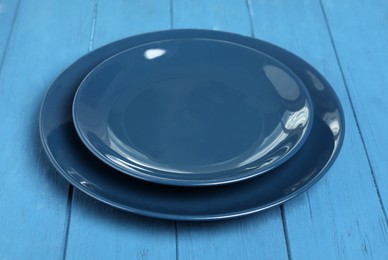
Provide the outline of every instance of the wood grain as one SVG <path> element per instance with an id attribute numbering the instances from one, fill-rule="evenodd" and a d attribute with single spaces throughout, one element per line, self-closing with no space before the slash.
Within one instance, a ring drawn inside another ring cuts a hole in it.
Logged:
<path id="1" fill-rule="evenodd" d="M 319 1 L 301 1 L 296 5 L 290 2 L 270 1 L 251 1 L 253 23 L 256 36 L 272 42 L 290 50 L 304 58 L 324 74 L 335 89 L 344 107 L 346 122 L 346 136 L 342 152 L 333 167 L 324 178 L 300 198 L 289 202 L 285 204 L 285 217 L 291 256 L 296 259 L 386 259 L 388 241 L 385 220 L 366 155 L 361 140 L 353 113 L 326 25 Z"/>
<path id="2" fill-rule="evenodd" d="M 198 223 L 194 224 L 186 223 L 178 223 L 178 259 L 287 259 L 287 251 L 283 231 L 282 221 L 279 206 L 269 211 L 240 219 L 216 223 Z M 215 1 L 193 1 L 173 0 L 173 28 L 196 28 L 211 29 L 227 31 L 248 35 L 251 33 L 247 4 L 243 1 L 223 1 L 219 0 Z"/>
<path id="3" fill-rule="evenodd" d="M 352 1 L 344 0 L 341 5 L 337 5 L 335 1 L 322 1 L 324 10 L 338 57 L 345 82 L 349 92 L 359 128 L 362 135 L 364 144 L 367 150 L 379 193 L 386 212 L 388 208 L 388 176 L 387 172 L 388 166 L 387 154 L 388 140 L 386 134 L 388 130 L 388 62 L 388 1 Z"/>
<path id="4" fill-rule="evenodd" d="M 94 48 L 100 47 L 113 41 L 128 37 L 132 35 L 140 34 L 155 31 L 171 29 L 170 0 L 163 0 L 155 1 L 151 0 L 133 1 L 116 1 L 100 0 L 98 4 L 96 22 L 95 27 Z"/>
<path id="5" fill-rule="evenodd" d="M 219 30 L 233 32 L 249 36 L 251 33 L 250 22 L 245 1 L 243 0 L 234 0 L 224 1 L 220 0 L 208 1 L 202 0 L 198 1 L 194 0 L 172 0 L 172 4 L 173 8 L 172 13 L 173 28 L 175 29 L 182 28 L 208 29 L 215 30 Z"/>
<path id="6" fill-rule="evenodd" d="M 5 56 L 0 78 L 0 116 L 2 120 L 0 130 L 0 147 L 0 170 L 1 174 L 0 189 L 0 202 L 1 206 L 0 217 L 0 258 L 5 259 L 57 259 L 63 256 L 67 218 L 67 202 L 68 186 L 48 162 L 40 144 L 38 132 L 38 114 L 43 95 L 57 75 L 76 58 L 86 51 L 88 39 L 84 34 L 90 31 L 90 12 L 91 6 L 89 2 L 69 1 L 54 2 L 50 0 L 41 0 L 38 6 L 35 1 L 24 1 L 20 3 L 18 14 Z"/>
<path id="7" fill-rule="evenodd" d="M 119 1 L 97 0 L 82 1 L 68 0 L 44 0 L 34 1 L 0 0 L 0 137 L 0 191 L 0 259 L 238 259 L 388 259 L 388 227 L 386 210 L 388 206 L 388 162 L 385 158 L 385 149 L 388 145 L 387 133 L 388 87 L 388 50 L 388 2 L 383 0 L 366 1 L 334 0 L 311 1 L 249 0 L 211 1 L 178 0 L 144 1 L 126 0 Z M 334 87 L 344 107 L 346 119 L 346 137 L 342 152 L 328 174 L 308 191 L 282 206 L 250 216 L 228 221 L 197 223 L 163 221 L 132 215 L 103 204 L 77 191 L 73 192 L 48 161 L 40 144 L 38 132 L 38 112 L 44 94 L 58 74 L 82 55 L 109 42 L 135 34 L 172 28 L 199 28 L 221 30 L 256 36 L 290 50 L 305 59 L 320 71 Z"/>
<path id="8" fill-rule="evenodd" d="M 1 66 L 3 62 L 3 58 L 8 46 L 8 41 L 10 37 L 11 31 L 12 31 L 16 16 L 19 3 L 19 1 L 5 0 L 0 0 L 0 72 L 1 70 Z"/>
<path id="9" fill-rule="evenodd" d="M 0 1 L 0 70 L 3 59 L 4 54 L 7 48 L 8 42 L 16 17 L 17 10 L 19 6 L 19 1 L 1 0 Z"/>
<path id="10" fill-rule="evenodd" d="M 272 209 L 249 216 L 238 219 L 224 221 L 204 223 L 178 223 L 178 253 L 179 259 L 277 259 L 288 259 L 281 221 L 279 208 L 277 207 Z"/>
<path id="11" fill-rule="evenodd" d="M 176 244 L 174 222 L 154 219 L 138 216 L 118 210 L 93 199 L 76 190 L 74 197 L 71 213 L 71 219 L 69 229 L 69 235 L 67 245 L 66 259 L 175 259 L 176 253 Z"/>
<path id="12" fill-rule="evenodd" d="M 82 193 L 76 190 L 73 198 L 66 254 L 66 259 L 176 259 L 176 246 L 175 223 L 171 221 L 160 221 L 133 215 L 108 206 L 88 197 Z M 113 41 L 136 34 L 157 30 L 170 29 L 170 8 L 169 1 L 106 1 L 95 2 L 93 22 L 89 47 L 93 49 Z"/>

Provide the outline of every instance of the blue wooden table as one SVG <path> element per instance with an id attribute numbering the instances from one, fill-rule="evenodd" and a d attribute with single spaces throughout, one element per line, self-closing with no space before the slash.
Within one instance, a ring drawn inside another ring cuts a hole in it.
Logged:
<path id="1" fill-rule="evenodd" d="M 0 259 L 255 259 L 388 259 L 388 158 L 386 150 L 388 146 L 388 0 L 310 0 L 289 1 L 273 0 L 130 0 L 124 1 L 92 0 L 86 1 L 66 0 L 0 0 Z M 344 107 L 347 125 L 344 146 L 338 159 L 327 175 L 308 191 L 283 205 L 246 217 L 226 221 L 205 223 L 189 223 L 157 220 L 129 214 L 103 204 L 72 188 L 51 166 L 41 146 L 38 131 L 38 112 L 44 94 L 59 73 L 81 56 L 105 44 L 131 35 L 170 28 L 202 28 L 234 32 L 259 38 L 288 49 L 308 61 L 324 75 L 336 90 Z"/>

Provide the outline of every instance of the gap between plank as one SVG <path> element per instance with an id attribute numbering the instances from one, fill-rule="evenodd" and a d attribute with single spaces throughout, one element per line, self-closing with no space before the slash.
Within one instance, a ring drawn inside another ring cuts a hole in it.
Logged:
<path id="1" fill-rule="evenodd" d="M 178 221 L 174 221 L 175 230 L 176 246 L 176 260 L 179 260 L 179 253 L 178 242 L 179 244 L 178 237 Z"/>
<path id="2" fill-rule="evenodd" d="M 173 0 L 170 0 L 170 25 L 171 29 L 175 28 L 173 27 L 174 21 L 174 14 L 173 16 L 174 12 L 173 9 L 174 5 L 173 4 Z"/>
<path id="3" fill-rule="evenodd" d="M 98 5 L 98 0 L 95 0 L 93 8 L 92 18 L 91 35 L 90 33 L 89 49 L 88 47 L 89 52 L 93 50 L 94 41 L 95 33 L 96 21 L 97 17 Z"/>
<path id="4" fill-rule="evenodd" d="M 70 185 L 68 193 L 67 207 L 66 212 L 66 224 L 65 239 L 63 256 L 63 260 L 65 260 L 66 259 L 68 242 L 69 233 L 70 229 L 71 213 L 72 204 L 73 198 L 73 191 L 74 189 L 72 185 Z"/>
<path id="5" fill-rule="evenodd" d="M 290 247 L 288 234 L 284 209 L 284 204 L 281 204 L 279 207 L 281 216 L 282 224 L 283 231 L 286 248 L 288 260 L 292 260 L 291 252 Z M 249 19 L 250 32 L 252 37 L 255 37 L 254 27 L 253 20 L 253 11 L 251 5 L 251 0 L 246 0 L 246 5 L 248 13 Z"/>
<path id="6" fill-rule="evenodd" d="M 346 92 L 349 101 L 353 116 L 355 119 L 357 130 L 360 136 L 363 148 L 365 152 L 367 160 L 370 170 L 373 182 L 375 187 L 379 202 L 381 208 L 387 224 L 388 224 L 388 219 L 386 211 L 382 202 L 381 195 L 377 183 L 373 167 L 370 158 L 366 145 L 359 123 L 358 118 L 356 114 L 354 105 L 352 100 L 348 86 L 339 57 L 338 52 L 336 48 L 331 30 L 328 21 L 327 15 L 323 5 L 322 0 L 319 0 L 320 7 L 324 17 L 326 27 L 330 38 L 331 44 L 333 48 L 337 64 L 338 64 L 343 83 L 345 87 Z"/>
<path id="7" fill-rule="evenodd" d="M 5 59 L 6 59 L 7 54 L 11 37 L 13 33 L 15 24 L 16 22 L 19 11 L 19 9 L 20 1 L 18 1 L 16 6 L 15 11 L 11 25 L 11 28 L 8 34 L 8 36 L 5 45 L 4 52 L 2 56 L 1 58 L 0 56 L 0 74 L 1 74 Z"/>
<path id="8" fill-rule="evenodd" d="M 250 33 L 252 37 L 255 37 L 253 21 L 253 15 L 254 17 L 253 11 L 252 9 L 250 0 L 246 0 L 246 5 L 248 13 L 249 19 Z"/>
<path id="9" fill-rule="evenodd" d="M 284 208 L 284 204 L 282 204 L 278 207 L 280 208 L 282 223 L 283 230 L 284 236 L 284 238 L 286 246 L 287 255 L 289 260 L 292 260 L 292 257 L 290 248 L 289 237 L 286 224 L 286 221 Z"/>
<path id="10" fill-rule="evenodd" d="M 68 194 L 66 215 L 67 219 L 66 224 L 65 243 L 64 247 L 63 260 L 67 259 L 66 258 L 68 242 L 70 229 L 71 215 L 72 211 L 73 197 L 74 189 L 72 185 L 70 185 Z M 98 0 L 95 0 L 93 8 L 92 18 L 91 31 L 88 49 L 88 52 L 91 52 L 93 49 L 95 33 L 96 20 L 97 18 Z"/>

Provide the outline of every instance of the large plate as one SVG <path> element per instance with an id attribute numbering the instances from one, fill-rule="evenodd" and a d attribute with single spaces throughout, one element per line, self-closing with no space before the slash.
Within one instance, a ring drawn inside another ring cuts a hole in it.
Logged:
<path id="1" fill-rule="evenodd" d="M 48 157 L 60 173 L 73 185 L 87 194 L 103 202 L 124 210 L 143 215 L 167 219 L 182 220 L 205 220 L 229 218 L 253 213 L 279 204 L 290 199 L 306 190 L 326 173 L 338 155 L 344 136 L 344 120 L 342 108 L 336 94 L 325 79 L 309 64 L 287 51 L 268 43 L 251 38 L 229 33 L 201 30 L 175 30 L 151 33 L 132 37 L 105 46 L 81 58 L 60 75 L 48 91 L 43 102 L 40 117 L 40 132 L 43 145 Z M 114 170 L 99 160 L 83 145 L 74 128 L 72 120 L 72 101 L 79 84 L 92 69 L 107 58 L 123 50 L 146 43 L 160 40 L 194 38 L 198 37 L 233 42 L 258 50 L 275 58 L 290 68 L 302 81 L 308 90 L 314 106 L 314 120 L 311 132 L 302 148 L 285 163 L 265 174 L 243 181 L 227 185 L 196 187 L 181 187 L 156 184 L 131 177 Z"/>
<path id="2" fill-rule="evenodd" d="M 200 186 L 222 184 L 240 181 L 267 172 L 289 159 L 304 143 L 311 129 L 313 118 L 313 111 L 311 99 L 304 85 L 296 75 L 280 62 L 263 53 L 248 47 L 225 41 L 195 38 L 196 39 L 175 39 L 152 42 L 132 48 L 115 55 L 96 67 L 84 80 L 79 87 L 73 102 L 73 120 L 78 133 L 87 148 L 104 162 L 122 172 L 138 178 L 164 184 L 187 186 Z"/>

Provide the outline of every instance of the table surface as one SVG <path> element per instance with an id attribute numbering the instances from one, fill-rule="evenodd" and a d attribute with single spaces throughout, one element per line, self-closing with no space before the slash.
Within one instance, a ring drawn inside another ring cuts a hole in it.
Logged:
<path id="1" fill-rule="evenodd" d="M 388 146 L 388 62 L 388 1 L 319 0 L 303 1 L 257 0 L 165 0 L 119 1 L 97 0 L 93 1 L 59 0 L 0 0 L 0 137 L 0 206 L 0 259 L 245 259 L 388 259 L 388 227 L 387 223 L 388 195 L 388 160 L 385 150 Z M 107 43 L 136 34 L 172 28 L 201 28 L 228 31 L 252 36 L 268 41 L 292 51 L 316 67 L 334 87 L 343 105 L 347 124 L 344 146 L 335 164 L 325 176 L 310 189 L 289 202 L 266 211 L 241 218 L 217 222 L 197 223 L 166 221 L 138 216 L 118 210 L 95 200 L 72 188 L 51 166 L 41 146 L 38 131 L 38 113 L 44 94 L 59 73 L 81 56 Z"/>

